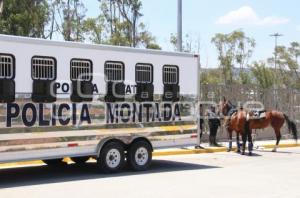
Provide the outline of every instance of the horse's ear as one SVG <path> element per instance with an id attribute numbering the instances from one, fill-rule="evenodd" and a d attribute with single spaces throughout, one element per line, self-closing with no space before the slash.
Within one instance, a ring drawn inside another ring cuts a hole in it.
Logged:
<path id="1" fill-rule="evenodd" d="M 225 96 L 223 96 L 223 102 L 226 102 L 227 101 Z"/>

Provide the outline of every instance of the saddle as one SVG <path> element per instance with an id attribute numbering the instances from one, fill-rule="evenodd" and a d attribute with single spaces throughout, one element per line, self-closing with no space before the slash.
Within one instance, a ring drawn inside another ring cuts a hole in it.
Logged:
<path id="1" fill-rule="evenodd" d="M 252 111 L 248 114 L 250 114 L 250 119 L 265 119 L 266 117 L 266 110 L 262 110 L 258 111 L 259 110 L 255 111 L 256 110 Z"/>

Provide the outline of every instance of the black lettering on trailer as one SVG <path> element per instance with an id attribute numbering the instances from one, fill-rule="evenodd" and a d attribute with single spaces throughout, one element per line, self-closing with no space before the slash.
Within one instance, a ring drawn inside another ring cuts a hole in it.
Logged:
<path id="1" fill-rule="evenodd" d="M 58 111 L 59 123 L 63 126 L 65 126 L 69 124 L 70 122 L 70 117 L 64 118 L 63 117 L 63 111 L 65 110 L 70 111 L 70 106 L 67 104 L 64 103 L 60 105 L 58 109 Z"/>
<path id="2" fill-rule="evenodd" d="M 49 120 L 45 120 L 44 117 L 44 107 L 42 103 L 40 103 L 39 106 L 39 126 L 50 126 L 50 122 Z"/>
<path id="3" fill-rule="evenodd" d="M 31 103 L 28 103 L 24 105 L 22 111 L 22 120 L 25 126 L 27 127 L 31 127 L 35 125 L 37 118 L 37 111 L 35 105 Z M 28 111 L 31 111 L 32 118 L 30 119 L 32 120 L 28 119 Z"/>
<path id="4" fill-rule="evenodd" d="M 91 124 L 91 120 L 89 112 L 89 109 L 87 104 L 83 104 L 80 116 L 80 121 L 83 122 L 85 121 L 89 124 Z"/>
<path id="5" fill-rule="evenodd" d="M 14 103 L 7 103 L 7 110 L 6 119 L 7 117 L 6 123 L 6 127 L 11 127 L 12 125 L 12 120 L 13 118 L 17 118 L 18 117 L 20 112 L 20 108 L 18 104 Z"/>
<path id="6" fill-rule="evenodd" d="M 130 121 L 131 113 L 131 109 L 129 104 L 125 103 L 121 105 L 120 116 L 122 120 L 123 123 L 128 123 Z M 127 115 L 124 115 L 124 111 L 128 112 L 127 113 Z"/>

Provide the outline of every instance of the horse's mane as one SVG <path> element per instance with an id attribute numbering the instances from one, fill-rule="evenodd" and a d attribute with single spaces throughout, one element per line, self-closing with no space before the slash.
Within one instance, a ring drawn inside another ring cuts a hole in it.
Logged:
<path id="1" fill-rule="evenodd" d="M 236 108 L 236 106 L 232 104 L 232 103 L 229 99 L 228 102 L 230 109 L 232 108 Z"/>

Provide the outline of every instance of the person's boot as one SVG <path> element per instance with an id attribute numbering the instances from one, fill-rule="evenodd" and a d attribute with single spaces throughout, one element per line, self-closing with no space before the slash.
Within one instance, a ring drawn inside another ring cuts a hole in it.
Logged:
<path id="1" fill-rule="evenodd" d="M 214 146 L 213 137 L 211 136 L 209 136 L 209 145 L 210 147 Z"/>
<path id="2" fill-rule="evenodd" d="M 221 145 L 217 143 L 216 138 L 217 137 L 213 137 L 213 142 L 214 146 L 219 147 L 221 147 Z"/>
<path id="3" fill-rule="evenodd" d="M 206 149 L 202 146 L 200 145 L 198 145 L 194 147 L 196 148 L 194 149 Z"/>

